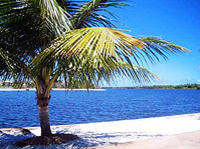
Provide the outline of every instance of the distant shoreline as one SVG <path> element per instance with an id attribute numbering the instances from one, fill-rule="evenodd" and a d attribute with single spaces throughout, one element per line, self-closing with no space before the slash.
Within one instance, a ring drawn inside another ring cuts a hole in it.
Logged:
<path id="1" fill-rule="evenodd" d="M 199 90 L 199 88 L 151 88 L 139 87 L 141 88 L 133 87 L 102 87 L 104 88 L 96 89 L 71 89 L 57 88 L 53 88 L 52 91 L 105 91 L 109 89 L 118 89 L 122 90 L 127 89 L 137 89 L 139 90 L 144 89 L 159 90 Z M 36 89 L 32 88 L 19 89 L 9 88 L 0 88 L 0 91 L 36 91 Z"/>
<path id="2" fill-rule="evenodd" d="M 200 84 L 184 84 L 180 85 L 161 85 L 145 86 L 140 86 L 128 87 L 130 86 L 124 87 L 103 87 L 101 88 L 108 89 L 200 89 Z"/>
<path id="3" fill-rule="evenodd" d="M 200 89 L 200 84 L 184 84 L 180 85 L 160 85 L 144 86 L 133 86 L 117 87 L 105 87 L 90 89 L 82 88 L 84 89 L 74 89 L 58 88 L 54 88 L 51 90 L 56 91 L 89 91 L 87 90 L 92 91 L 104 91 L 108 89 L 169 89 L 171 90 L 176 89 L 189 90 L 193 89 L 191 90 L 196 90 Z M 10 87 L 4 87 L 6 88 L 2 87 L 2 89 L 0 86 L 0 91 L 33 91 L 37 89 L 33 88 L 27 88 L 29 87 L 25 88 L 17 89 Z"/>
<path id="4" fill-rule="evenodd" d="M 57 88 L 53 88 L 52 91 L 89 91 L 87 90 L 92 91 L 104 91 L 107 89 L 71 89 Z M 36 89 L 32 88 L 20 89 L 6 88 L 0 88 L 0 91 L 36 91 Z"/>
<path id="5" fill-rule="evenodd" d="M 139 87 L 141 88 L 137 87 L 139 88 L 135 87 L 118 87 L 120 88 L 114 87 L 104 87 L 106 88 L 103 87 L 102 89 L 139 89 L 137 90 L 144 89 L 158 90 L 200 90 L 196 88 L 151 88 Z"/>

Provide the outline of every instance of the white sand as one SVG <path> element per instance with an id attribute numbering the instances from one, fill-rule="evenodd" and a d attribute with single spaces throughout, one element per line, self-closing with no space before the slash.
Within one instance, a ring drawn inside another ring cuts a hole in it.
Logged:
<path id="1" fill-rule="evenodd" d="M 192 132 L 179 134 L 173 135 L 164 136 L 148 139 L 140 139 L 132 142 L 120 144 L 111 145 L 105 146 L 95 147 L 95 149 L 200 149 L 200 131 L 195 131 L 197 132 Z M 91 147 L 90 149 L 94 149 L 94 146 L 93 148 Z"/>
<path id="2" fill-rule="evenodd" d="M 76 134 L 82 138 L 81 142 L 75 143 L 74 144 L 80 147 L 87 146 L 96 146 L 116 144 L 130 142 L 141 139 L 153 138 L 161 136 L 175 135 L 178 134 L 190 132 L 200 131 L 200 112 L 195 114 L 191 114 L 172 116 L 152 118 L 141 119 L 131 120 L 127 120 L 108 122 L 92 123 L 86 124 L 70 125 L 52 126 L 53 133 L 59 132 L 66 133 L 71 133 Z M 7 134 L 17 137 L 20 133 L 19 129 L 1 129 L 4 133 L 4 137 L 6 133 Z M 40 135 L 40 129 L 36 127 L 27 127 L 32 133 L 32 134 L 37 136 Z M 6 143 L 4 138 L 0 136 L 0 142 Z M 10 136 L 6 138 L 8 141 Z M 11 142 L 13 141 L 11 136 Z M 10 132 L 7 131 L 10 130 Z"/>

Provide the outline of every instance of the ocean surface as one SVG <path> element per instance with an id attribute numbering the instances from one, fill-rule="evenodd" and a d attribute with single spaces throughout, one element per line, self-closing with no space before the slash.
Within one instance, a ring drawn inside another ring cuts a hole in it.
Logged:
<path id="1" fill-rule="evenodd" d="M 105 91 L 51 91 L 50 112 L 50 121 L 51 125 L 60 125 L 75 124 L 97 122 L 122 120 L 144 118 L 164 116 L 183 114 L 196 113 L 200 112 L 200 90 L 170 90 L 158 89 L 160 90 L 152 89 L 109 89 Z M 15 128 L 22 127 L 39 126 L 38 111 L 36 104 L 36 96 L 35 91 L 0 91 L 0 128 Z"/>

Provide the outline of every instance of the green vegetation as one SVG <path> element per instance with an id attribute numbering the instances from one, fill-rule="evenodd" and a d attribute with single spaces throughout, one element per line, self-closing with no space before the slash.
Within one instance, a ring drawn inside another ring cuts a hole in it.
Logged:
<path id="1" fill-rule="evenodd" d="M 157 38 L 150 37 L 138 39 L 122 32 L 122 30 L 118 30 L 112 23 L 110 18 L 111 16 L 108 8 L 113 7 L 120 7 L 124 5 L 120 0 L 93 0 L 79 1 L 57 0 L 0 0 L 0 77 L 4 80 L 13 80 L 17 85 L 32 81 L 36 89 L 41 131 L 41 135 L 45 137 L 52 137 L 49 121 L 49 110 L 50 92 L 55 83 L 59 80 L 65 83 L 66 88 L 73 88 L 85 84 L 87 88 L 97 84 L 103 80 L 108 82 L 118 76 L 128 77 L 137 82 L 146 81 L 150 82 L 157 77 L 146 69 L 141 67 L 142 63 L 148 60 L 151 62 L 159 61 L 160 58 L 167 59 L 167 54 L 188 51 L 185 48 Z"/>
<path id="2" fill-rule="evenodd" d="M 200 87 L 200 85 L 198 84 L 185 84 L 181 85 L 160 85 L 148 86 L 140 87 L 142 88 L 157 89 L 199 89 Z"/>
<path id="3" fill-rule="evenodd" d="M 144 86 L 128 87 L 104 87 L 106 90 L 106 88 L 108 89 L 112 89 L 110 88 L 115 89 L 200 89 L 200 84 L 185 84 L 181 85 L 158 85 L 148 86 Z"/>
<path id="4" fill-rule="evenodd" d="M 20 89 L 35 88 L 35 84 L 32 82 L 24 82 L 23 85 L 19 83 L 15 82 L 13 83 L 6 81 L 8 82 L 1 82 L 0 84 L 0 88 L 11 88 Z M 90 87 L 87 86 L 87 84 L 84 84 L 80 82 L 76 82 L 74 86 L 73 85 L 73 89 L 88 89 L 86 88 L 94 89 L 99 88 L 98 86 L 90 84 Z M 59 80 L 55 82 L 53 86 L 53 88 L 66 88 L 65 85 L 65 83 L 61 81 L 59 81 Z"/>

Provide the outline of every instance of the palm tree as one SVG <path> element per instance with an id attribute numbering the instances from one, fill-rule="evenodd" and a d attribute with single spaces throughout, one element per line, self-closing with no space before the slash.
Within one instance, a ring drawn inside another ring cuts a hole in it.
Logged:
<path id="1" fill-rule="evenodd" d="M 184 48 L 160 39 L 151 37 L 143 38 L 138 39 L 129 35 L 118 29 L 113 25 L 110 19 L 112 13 L 107 9 L 110 7 L 119 7 L 125 5 L 119 0 L 90 0 L 83 1 L 61 0 L 0 0 L 0 75 L 2 79 L 9 79 L 19 83 L 31 80 L 35 83 L 37 96 L 37 103 L 39 111 L 40 124 L 41 128 L 41 136 L 46 136 L 48 137 L 52 135 L 50 127 L 48 109 L 49 101 L 51 97 L 50 94 L 52 87 L 57 80 L 65 81 L 66 87 L 73 88 L 77 82 L 86 84 L 88 89 L 92 83 L 93 84 L 103 80 L 108 82 L 112 79 L 120 75 L 130 78 L 137 82 L 153 80 L 156 76 L 141 66 L 144 62 L 154 62 L 162 57 L 167 58 L 167 53 L 175 53 L 181 51 L 188 51 Z"/>

